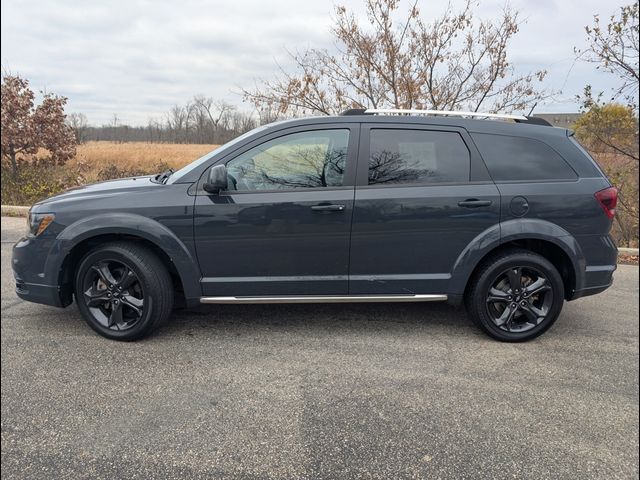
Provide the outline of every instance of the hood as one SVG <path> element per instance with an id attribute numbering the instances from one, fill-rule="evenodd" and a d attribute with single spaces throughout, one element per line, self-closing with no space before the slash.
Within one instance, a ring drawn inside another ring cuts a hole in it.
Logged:
<path id="1" fill-rule="evenodd" d="M 34 208 L 48 205 L 54 203 L 64 203 L 68 201 L 76 201 L 85 198 L 106 198 L 124 193 L 136 193 L 148 190 L 154 190 L 163 186 L 162 184 L 158 184 L 151 181 L 152 176 L 142 176 L 111 180 L 89 184 L 72 188 L 61 193 L 43 200 L 34 204 Z"/>

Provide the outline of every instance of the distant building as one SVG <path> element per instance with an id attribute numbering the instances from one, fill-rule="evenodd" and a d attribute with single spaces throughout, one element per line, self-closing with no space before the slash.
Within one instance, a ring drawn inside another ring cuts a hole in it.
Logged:
<path id="1" fill-rule="evenodd" d="M 556 127 L 568 128 L 572 128 L 572 126 L 582 114 L 578 113 L 533 113 L 534 116 L 542 118 L 546 120 Z"/>

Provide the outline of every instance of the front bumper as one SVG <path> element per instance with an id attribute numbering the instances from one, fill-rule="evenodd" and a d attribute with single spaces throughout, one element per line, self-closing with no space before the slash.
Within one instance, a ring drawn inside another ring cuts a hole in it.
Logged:
<path id="1" fill-rule="evenodd" d="M 59 286 L 43 285 L 35 284 L 23 282 L 16 278 L 16 286 L 15 291 L 18 297 L 24 300 L 36 303 L 59 307 L 64 307 L 60 290 Z"/>
<path id="2" fill-rule="evenodd" d="M 48 242 L 30 236 L 20 239 L 14 246 L 12 252 L 12 268 L 16 284 L 15 290 L 18 297 L 27 301 L 59 307 L 67 306 L 70 302 L 70 292 L 64 292 L 56 282 L 46 278 L 44 273 L 46 260 L 49 249 Z"/>

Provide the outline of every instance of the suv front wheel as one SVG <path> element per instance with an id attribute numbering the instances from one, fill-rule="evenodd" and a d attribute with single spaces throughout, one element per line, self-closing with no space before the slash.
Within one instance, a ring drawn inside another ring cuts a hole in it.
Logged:
<path id="1" fill-rule="evenodd" d="M 490 258 L 483 263 L 474 277 L 466 298 L 467 311 L 474 323 L 492 337 L 502 341 L 513 342 L 527 341 L 538 336 L 550 328 L 560 314 L 564 301 L 564 286 L 562 278 L 554 265 L 541 255 L 525 250 L 511 250 Z"/>
<path id="2" fill-rule="evenodd" d="M 100 246 L 86 254 L 80 262 L 76 272 L 75 285 L 76 302 L 83 317 L 90 327 L 103 336 L 111 339 L 127 341 L 137 340 L 147 335 L 165 323 L 172 311 L 173 299 L 173 286 L 169 273 L 158 257 L 148 249 L 135 243 L 123 242 L 115 242 Z"/>

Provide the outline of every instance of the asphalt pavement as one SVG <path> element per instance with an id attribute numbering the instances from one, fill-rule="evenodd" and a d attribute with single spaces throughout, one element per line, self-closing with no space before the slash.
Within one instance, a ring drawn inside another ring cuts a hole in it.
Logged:
<path id="1" fill-rule="evenodd" d="M 504 344 L 489 339 L 471 325 L 463 311 L 441 304 L 220 305 L 176 312 L 171 323 L 151 338 L 137 343 L 118 343 L 101 338 L 83 323 L 75 307 L 60 309 L 23 302 L 15 296 L 10 264 L 11 245 L 24 230 L 24 219 L 2 219 L 1 299 L 2 447 L 2 478 L 142 478 L 330 478 L 638 478 L 638 266 L 620 266 L 613 287 L 603 294 L 567 303 L 557 324 L 539 339 L 523 344 Z"/>

